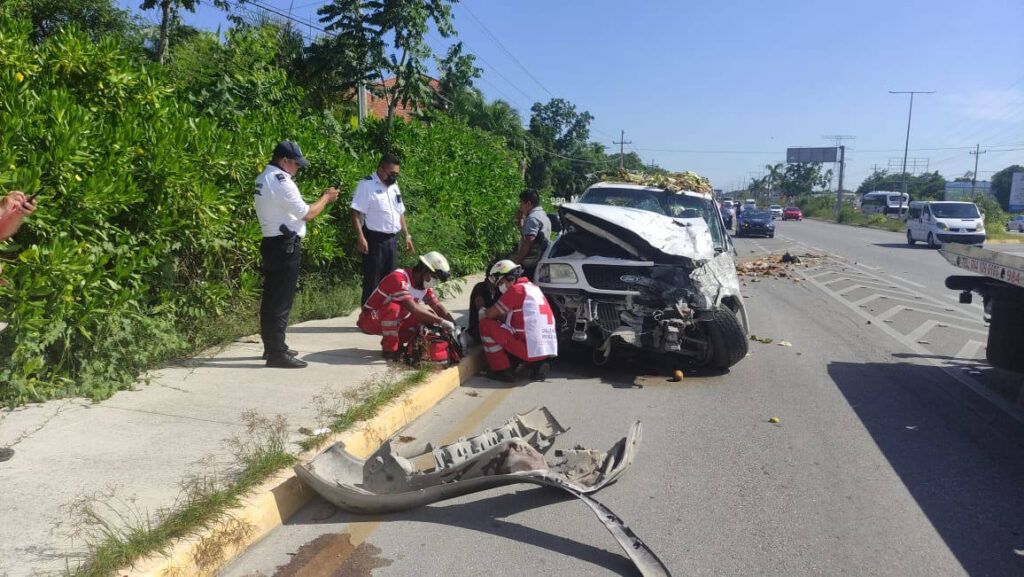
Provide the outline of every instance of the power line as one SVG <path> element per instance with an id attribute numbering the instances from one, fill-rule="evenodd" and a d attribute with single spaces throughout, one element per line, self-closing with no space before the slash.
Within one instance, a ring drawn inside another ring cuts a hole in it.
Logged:
<path id="1" fill-rule="evenodd" d="M 546 92 L 549 96 L 554 97 L 554 94 L 529 71 L 501 42 L 474 13 L 467 4 L 460 4 L 470 16 L 493 42 L 531 79 Z"/>
<path id="2" fill-rule="evenodd" d="M 758 154 L 765 155 L 769 154 L 774 155 L 780 152 L 777 150 L 727 150 L 705 149 L 682 149 L 641 147 L 636 150 L 651 152 L 686 153 L 699 154 Z M 975 147 L 974 146 L 913 148 L 907 150 L 914 151 L 970 150 Z M 860 153 L 878 153 L 901 152 L 905 149 L 851 149 L 849 150 Z M 1024 147 L 1024 143 L 1017 144 L 989 145 L 989 148 L 1006 148 L 997 152 L 1005 152 L 1021 149 L 1017 147 Z"/>

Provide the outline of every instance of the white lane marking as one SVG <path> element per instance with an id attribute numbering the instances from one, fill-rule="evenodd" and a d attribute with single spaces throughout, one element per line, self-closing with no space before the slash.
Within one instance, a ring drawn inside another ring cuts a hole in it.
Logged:
<path id="1" fill-rule="evenodd" d="M 1014 410 L 1011 404 L 988 388 L 977 380 L 963 373 L 958 367 L 952 366 L 948 363 L 936 358 L 933 353 L 919 344 L 908 339 L 897 331 L 883 323 L 871 325 L 907 348 L 921 356 L 923 361 L 939 368 L 949 376 L 964 385 L 983 398 L 1005 411 L 1010 412 Z M 872 316 L 844 299 L 833 296 L 829 289 L 812 279 L 808 279 L 809 282 L 865 320 L 874 320 Z"/>
<path id="2" fill-rule="evenodd" d="M 919 288 L 923 289 L 927 288 L 925 285 L 911 281 L 902 277 L 895 275 L 890 275 L 890 277 L 906 284 Z"/>
<path id="3" fill-rule="evenodd" d="M 879 271 L 883 269 L 880 267 L 876 267 L 861 263 L 854 263 L 855 265 L 863 267 L 873 271 Z"/>
<path id="4" fill-rule="evenodd" d="M 939 322 L 932 320 L 926 320 L 919 326 L 908 334 L 906 336 L 907 339 L 913 342 L 917 342 L 929 332 L 933 329 L 938 326 Z"/>
<path id="5" fill-rule="evenodd" d="M 895 316 L 901 312 L 908 310 L 908 307 L 901 305 L 897 305 L 881 313 L 875 317 L 876 320 L 883 321 L 887 320 Z"/>
<path id="6" fill-rule="evenodd" d="M 927 315 L 939 316 L 969 323 L 975 323 L 980 326 L 985 326 L 981 322 L 964 316 L 949 314 L 908 306 L 898 304 L 876 316 L 876 319 L 884 321 L 891 318 L 900 312 L 906 311 L 913 312 L 918 312 Z M 865 303 L 854 302 L 853 304 L 860 306 Z M 979 329 L 964 329 L 967 330 L 981 330 Z M 890 299 L 893 300 L 900 300 L 898 299 Z"/>
<path id="7" fill-rule="evenodd" d="M 832 292 L 837 296 L 843 297 L 848 293 L 861 289 L 867 289 L 869 288 L 858 284 L 855 284 L 848 287 L 841 289 L 837 291 Z"/>
<path id="8" fill-rule="evenodd" d="M 967 341 L 963 347 L 956 353 L 955 358 L 962 359 L 975 360 L 977 357 L 980 350 L 984 343 L 972 339 Z"/>

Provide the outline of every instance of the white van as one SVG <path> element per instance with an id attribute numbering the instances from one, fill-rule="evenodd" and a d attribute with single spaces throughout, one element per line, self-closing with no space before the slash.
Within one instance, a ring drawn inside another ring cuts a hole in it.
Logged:
<path id="1" fill-rule="evenodd" d="M 967 202 L 940 201 L 916 201 L 910 203 L 907 215 L 907 243 L 913 246 L 917 241 L 926 242 L 931 248 L 938 248 L 944 243 L 972 244 L 981 248 L 986 238 L 983 216 L 975 203 Z"/>

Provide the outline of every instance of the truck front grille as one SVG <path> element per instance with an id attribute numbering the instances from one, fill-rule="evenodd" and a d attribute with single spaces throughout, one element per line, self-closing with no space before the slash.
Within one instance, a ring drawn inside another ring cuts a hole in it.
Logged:
<path id="1" fill-rule="evenodd" d="M 652 267 L 636 266 L 627 266 L 584 264 L 582 268 L 587 281 L 592 287 L 602 290 L 613 290 L 618 291 L 637 290 L 636 286 L 631 286 L 621 280 L 622 276 L 629 275 L 647 277 L 651 275 Z"/>

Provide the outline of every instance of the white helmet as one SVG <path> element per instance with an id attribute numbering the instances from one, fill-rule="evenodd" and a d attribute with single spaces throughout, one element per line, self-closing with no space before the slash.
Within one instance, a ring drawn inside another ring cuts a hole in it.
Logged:
<path id="1" fill-rule="evenodd" d="M 513 261 L 508 259 L 504 259 L 499 261 L 493 265 L 487 275 L 495 282 L 499 279 L 505 277 L 512 277 L 517 278 L 522 275 L 523 271 L 522 267 Z"/>
<path id="2" fill-rule="evenodd" d="M 450 267 L 446 258 L 440 252 L 432 251 L 418 257 L 419 261 L 429 269 L 439 280 L 443 282 L 447 280 L 450 274 Z"/>

